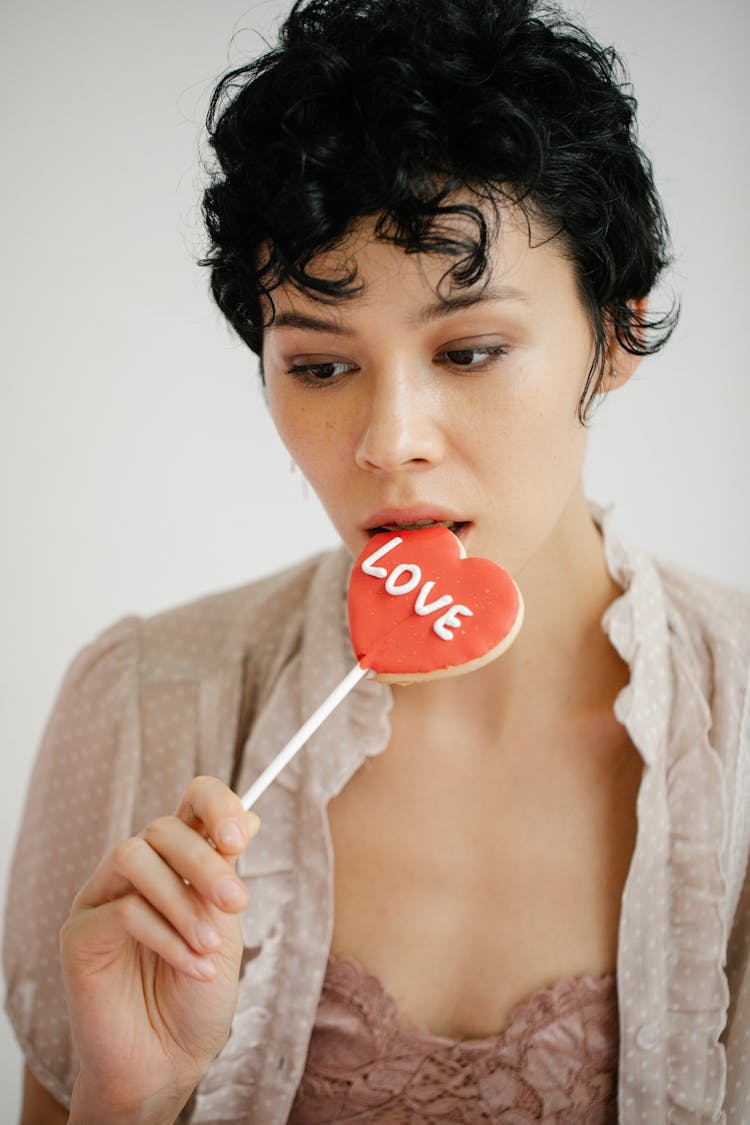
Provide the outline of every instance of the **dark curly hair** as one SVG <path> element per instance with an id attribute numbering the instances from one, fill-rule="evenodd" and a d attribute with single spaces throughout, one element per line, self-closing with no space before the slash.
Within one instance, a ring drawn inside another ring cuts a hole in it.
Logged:
<path id="1" fill-rule="evenodd" d="M 216 162 L 202 205 L 211 247 L 201 264 L 210 266 L 214 299 L 241 338 L 259 355 L 264 324 L 261 298 L 287 279 L 321 301 L 345 298 L 359 291 L 355 272 L 324 279 L 310 270 L 317 253 L 335 246 L 363 216 L 376 217 L 376 235 L 413 252 L 440 253 L 451 262 L 445 274 L 459 287 L 477 282 L 485 271 L 493 233 L 484 204 L 491 202 L 498 223 L 502 201 L 521 206 L 531 227 L 558 238 L 576 268 L 579 290 L 594 329 L 595 355 L 578 408 L 584 422 L 587 401 L 605 376 L 608 326 L 626 351 L 647 355 L 662 347 L 677 323 L 677 306 L 660 316 L 643 316 L 631 302 L 649 294 L 669 260 L 669 233 L 649 161 L 637 143 L 635 104 L 621 59 L 554 8 L 528 0 L 297 0 L 281 27 L 277 47 L 223 76 L 214 92 L 208 115 L 208 131 Z"/>

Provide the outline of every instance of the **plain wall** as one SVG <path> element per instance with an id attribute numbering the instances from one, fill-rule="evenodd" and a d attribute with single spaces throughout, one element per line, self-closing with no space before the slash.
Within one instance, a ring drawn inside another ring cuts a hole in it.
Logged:
<path id="1" fill-rule="evenodd" d="M 336 541 L 333 531 L 272 431 L 258 388 L 253 357 L 226 329 L 207 297 L 207 274 L 193 264 L 202 247 L 197 209 L 201 172 L 197 139 L 212 82 L 222 70 L 259 50 L 254 28 L 269 31 L 281 6 L 217 0 L 133 0 L 127 5 L 98 0 L 3 4 L 2 66 L 2 412 L 2 708 L 3 785 L 0 789 L 0 842 L 4 856 L 2 893 L 37 742 L 64 669 L 76 650 L 110 622 L 128 612 L 147 613 L 263 574 Z M 642 133 L 670 214 L 678 262 L 671 279 L 683 302 L 683 322 L 663 355 L 644 362 L 636 379 L 606 402 L 593 423 L 587 478 L 589 495 L 618 505 L 620 527 L 632 540 L 700 572 L 746 586 L 750 577 L 747 491 L 750 473 L 746 290 L 750 153 L 748 142 L 750 8 L 745 1 L 589 0 L 578 7 L 598 37 L 617 43 L 629 62 L 641 106 Z M 16 1119 L 21 1058 L 6 1021 L 0 1021 L 0 1123 Z"/>

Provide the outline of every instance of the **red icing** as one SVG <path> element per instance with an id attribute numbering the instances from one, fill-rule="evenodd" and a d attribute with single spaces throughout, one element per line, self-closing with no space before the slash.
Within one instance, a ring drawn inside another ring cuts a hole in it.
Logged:
<path id="1" fill-rule="evenodd" d="M 522 609 L 520 595 L 509 573 L 486 558 L 462 558 L 461 544 L 447 527 L 431 527 L 422 529 L 380 533 L 372 537 L 355 562 L 349 588 L 349 624 L 353 647 L 359 662 L 379 674 L 408 675 L 428 673 L 451 668 L 482 658 L 510 635 Z M 414 608 L 421 591 L 421 606 L 428 609 L 447 594 L 453 601 L 421 616 Z M 414 587 L 406 593 L 394 594 L 385 590 L 389 577 L 399 566 L 403 567 L 393 583 L 395 589 Z M 404 541 L 368 564 L 369 559 L 397 537 Z M 363 565 L 387 572 L 381 576 L 364 572 Z M 443 619 L 442 631 L 451 639 L 440 637 L 433 627 Z M 471 610 L 471 617 L 456 609 L 459 605 Z M 435 584 L 423 592 L 424 582 Z M 456 614 L 452 620 L 444 621 L 452 611 Z"/>

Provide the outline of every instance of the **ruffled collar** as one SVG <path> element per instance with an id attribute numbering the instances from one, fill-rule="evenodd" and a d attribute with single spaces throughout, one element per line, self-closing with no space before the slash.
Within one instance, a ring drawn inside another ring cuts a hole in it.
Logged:
<path id="1" fill-rule="evenodd" d="M 649 848 L 664 855 L 663 879 L 654 877 L 651 889 L 664 888 L 664 901 L 653 901 L 650 928 L 654 936 L 641 955 L 643 973 L 648 972 L 665 995 L 666 1080 L 652 1094 L 665 1100 L 665 1119 L 724 1121 L 721 1108 L 726 1082 L 726 1056 L 720 1037 L 726 1023 L 730 995 L 723 962 L 727 939 L 724 906 L 727 894 L 726 859 L 727 816 L 721 763 L 710 739 L 712 716 L 690 652 L 678 639 L 678 630 L 669 619 L 669 609 L 660 572 L 647 554 L 626 548 L 612 531 L 613 510 L 592 506 L 592 515 L 602 532 L 607 567 L 624 592 L 606 609 L 601 626 L 630 671 L 629 682 L 616 697 L 613 711 L 651 771 L 652 808 L 659 807 L 668 831 L 664 848 L 656 836 L 655 813 L 648 825 L 642 825 L 640 793 L 638 844 L 631 868 L 643 871 L 656 856 L 645 855 Z M 621 1039 L 621 1098 L 634 1097 L 648 1085 L 648 1067 L 625 1066 L 625 1054 L 632 1049 L 624 1025 Z M 689 1037 L 702 1061 L 702 1080 L 680 1062 Z M 620 934 L 629 933 L 629 895 L 626 885 Z M 620 1003 L 623 1026 L 631 1016 L 624 991 Z"/>
<path id="2" fill-rule="evenodd" d="M 665 746 L 671 706 L 671 681 L 667 618 L 659 576 L 649 557 L 642 552 L 625 547 L 613 530 L 614 508 L 604 508 L 591 504 L 592 516 L 602 535 L 605 561 L 610 575 L 624 592 L 609 605 L 603 616 L 601 625 L 610 642 L 629 669 L 629 680 L 616 697 L 613 711 L 647 765 L 653 765 Z"/>

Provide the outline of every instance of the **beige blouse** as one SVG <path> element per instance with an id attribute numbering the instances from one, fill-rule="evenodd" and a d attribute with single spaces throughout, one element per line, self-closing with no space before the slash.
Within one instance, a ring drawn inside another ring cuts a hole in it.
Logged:
<path id="1" fill-rule="evenodd" d="M 107 849 L 175 805 L 183 788 L 196 773 L 216 774 L 241 793 L 353 663 L 344 610 L 351 557 L 340 548 L 267 579 L 143 620 L 131 616 L 109 629 L 78 656 L 66 676 L 34 770 L 11 880 L 4 948 L 8 1011 L 31 1070 L 58 1100 L 67 1104 L 77 1067 L 69 1039 L 56 936 L 75 892 Z M 630 669 L 630 681 L 616 699 L 615 713 L 645 761 L 637 803 L 638 837 L 623 896 L 616 972 L 620 1026 L 618 1120 L 629 1125 L 720 1121 L 738 1125 L 750 1123 L 750 878 L 746 874 L 750 835 L 750 598 L 629 551 L 613 537 L 600 513 L 609 570 L 625 592 L 608 608 L 601 625 Z M 233 1033 L 180 1119 L 193 1123 L 285 1124 L 299 1084 L 326 970 L 333 915 L 332 852 L 325 807 L 366 759 L 388 745 L 390 688 L 365 678 L 257 803 L 264 829 L 239 861 L 239 872 L 250 888 L 250 904 L 242 920 L 245 952 Z"/>

